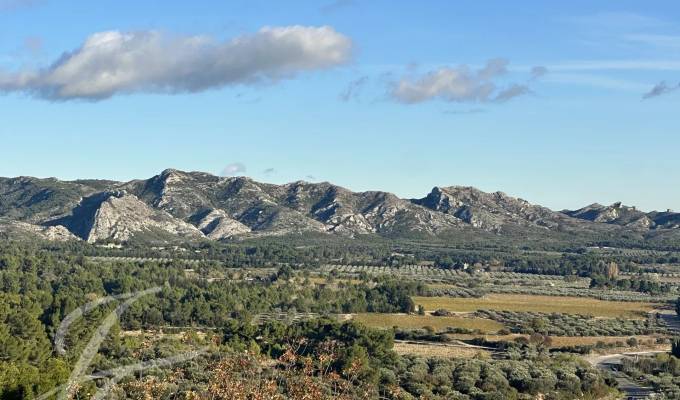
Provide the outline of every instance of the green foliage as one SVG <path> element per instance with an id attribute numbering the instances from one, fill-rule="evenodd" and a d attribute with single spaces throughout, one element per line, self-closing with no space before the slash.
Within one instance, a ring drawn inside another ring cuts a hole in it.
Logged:
<path id="1" fill-rule="evenodd" d="M 476 313 L 478 317 L 491 319 L 502 323 L 516 333 L 528 334 L 537 333 L 554 336 L 611 336 L 646 335 L 665 332 L 665 328 L 659 324 L 654 315 L 649 315 L 647 319 L 597 318 L 590 316 L 556 313 L 546 313 L 510 311 L 481 310 Z"/>
<path id="2" fill-rule="evenodd" d="M 218 333 L 222 341 L 216 351 L 256 352 L 276 358 L 292 343 L 298 343 L 301 355 L 322 352 L 329 342 L 339 344 L 331 367 L 341 375 L 353 370 L 363 382 L 376 385 L 386 394 L 389 383 L 399 385 L 410 394 L 427 396 L 432 399 L 456 398 L 467 399 L 518 398 L 522 394 L 549 390 L 563 397 L 586 394 L 592 396 L 604 388 L 600 376 L 572 360 L 556 360 L 543 352 L 538 358 L 536 350 L 525 351 L 526 361 L 440 360 L 400 357 L 391 350 L 395 332 L 389 330 L 372 330 L 354 322 L 342 323 L 322 318 L 287 324 L 275 322 L 254 323 L 256 315 L 267 313 L 308 313 L 323 314 L 357 312 L 410 313 L 416 310 L 411 296 L 426 294 L 424 283 L 390 277 L 367 277 L 355 284 L 345 284 L 341 279 L 332 287 L 303 283 L 297 266 L 261 272 L 255 280 L 227 271 L 223 265 L 209 261 L 196 263 L 156 260 L 141 262 L 88 258 L 79 253 L 71 255 L 62 248 L 48 250 L 28 246 L 0 245 L 0 400 L 32 398 L 64 382 L 79 352 L 102 317 L 112 310 L 113 305 L 97 308 L 71 327 L 66 341 L 68 356 L 56 357 L 52 352 L 50 342 L 59 324 L 69 312 L 94 299 L 159 286 L 164 288 L 158 295 L 145 297 L 135 303 L 122 315 L 120 327 L 115 327 L 102 346 L 93 367 L 103 369 L 144 359 L 169 356 L 175 352 L 177 344 L 163 341 L 149 345 L 137 338 L 121 336 L 119 329 L 146 329 L 175 327 L 180 330 L 200 329 Z M 237 258 L 243 254 L 250 263 L 263 257 L 296 257 L 284 247 L 273 246 L 229 253 Z M 198 361 L 191 374 L 199 384 L 206 375 L 205 365 Z M 575 389 L 560 386 L 564 379 L 575 385 Z M 192 342 L 201 340 L 194 335 L 185 339 Z M 561 370 L 569 371 L 570 375 L 563 377 Z"/>
<path id="3" fill-rule="evenodd" d="M 673 339 L 671 343 L 672 345 L 671 354 L 675 357 L 680 359 L 680 338 L 677 338 L 677 337 Z"/>
<path id="4" fill-rule="evenodd" d="M 670 399 L 680 398 L 680 384 L 678 384 L 680 375 L 680 359 L 675 354 L 671 355 L 665 353 L 661 353 L 654 356 L 648 357 L 624 358 L 622 361 L 622 371 L 637 381 L 642 385 L 651 387 L 660 392 Z M 677 344 L 674 340 L 673 345 L 674 351 L 677 351 Z"/>
<path id="5" fill-rule="evenodd" d="M 550 399 L 569 399 L 586 397 L 596 398 L 605 394 L 609 390 L 604 381 L 595 370 L 575 358 L 564 355 L 549 359 L 529 360 L 501 360 L 491 361 L 475 359 L 467 360 L 428 359 L 406 356 L 396 372 L 397 376 L 405 377 L 401 386 L 412 395 L 430 399 L 510 399 L 529 398 L 522 395 L 550 394 Z"/>

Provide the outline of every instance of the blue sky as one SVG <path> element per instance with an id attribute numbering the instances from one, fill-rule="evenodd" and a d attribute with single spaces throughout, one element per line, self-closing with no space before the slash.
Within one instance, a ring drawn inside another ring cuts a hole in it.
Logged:
<path id="1" fill-rule="evenodd" d="M 680 136 L 677 130 L 680 75 L 680 4 L 676 1 L 638 1 L 504 2 L 426 2 L 347 0 L 271 2 L 259 1 L 106 1 L 0 0 L 0 135 L 2 146 L 0 176 L 130 179 L 150 177 L 165 168 L 248 175 L 257 180 L 279 183 L 297 180 L 328 181 L 356 190 L 388 190 L 405 197 L 423 197 L 433 186 L 472 185 L 487 191 L 501 191 L 556 209 L 619 201 L 646 209 L 680 209 Z M 100 43 L 107 41 L 121 46 L 102 51 Z"/>

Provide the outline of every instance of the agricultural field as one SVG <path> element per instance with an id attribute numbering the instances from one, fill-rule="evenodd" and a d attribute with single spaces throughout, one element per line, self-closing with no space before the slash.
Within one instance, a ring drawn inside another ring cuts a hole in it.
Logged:
<path id="1" fill-rule="evenodd" d="M 471 279 L 478 280 L 519 283 L 524 281 L 539 284 L 543 281 L 565 282 L 570 286 L 574 285 L 587 287 L 589 280 L 582 278 L 573 279 L 557 275 L 534 274 L 505 271 L 496 271 L 490 272 L 479 270 L 446 269 L 432 266 L 418 265 L 405 265 L 397 267 L 364 265 L 343 265 L 330 264 L 319 267 L 318 272 L 325 274 L 356 276 L 363 273 L 370 275 L 397 275 L 425 281 L 444 283 L 454 283 Z"/>
<path id="2" fill-rule="evenodd" d="M 413 355 L 422 357 L 451 358 L 491 358 L 492 353 L 487 350 L 472 347 L 456 346 L 434 343 L 395 342 L 393 349 L 397 354 L 406 355 Z"/>
<path id="3" fill-rule="evenodd" d="M 516 311 L 589 315 L 597 317 L 615 318 L 619 317 L 624 318 L 642 319 L 648 313 L 657 308 L 658 304 L 642 302 L 628 302 L 606 301 L 589 298 L 527 295 L 507 294 L 491 294 L 480 298 L 427 297 L 418 296 L 413 298 L 415 303 L 424 307 L 426 311 L 433 311 L 439 309 L 443 309 L 453 312 L 473 312 L 481 310 Z"/>
<path id="4" fill-rule="evenodd" d="M 507 294 L 553 296 L 582 297 L 611 301 L 663 303 L 674 301 L 680 294 L 680 274 L 670 273 L 644 273 L 639 275 L 630 273 L 621 273 L 622 278 L 636 277 L 658 282 L 671 283 L 670 292 L 652 294 L 630 290 L 609 290 L 605 288 L 590 288 L 591 279 L 587 277 L 538 274 L 507 271 L 486 271 L 482 269 L 456 270 L 446 269 L 429 266 L 409 265 L 399 267 L 359 265 L 324 265 L 314 272 L 320 275 L 309 279 L 319 283 L 325 283 L 328 275 L 334 275 L 337 282 L 358 282 L 357 276 L 365 275 L 370 277 L 393 276 L 426 283 L 430 291 L 429 296 L 478 298 L 490 294 Z"/>
<path id="5" fill-rule="evenodd" d="M 467 330 L 477 330 L 483 333 L 494 333 L 505 327 L 503 324 L 489 319 L 469 317 L 440 317 L 429 315 L 385 314 L 370 313 L 356 314 L 353 319 L 361 323 L 370 327 L 381 328 L 388 328 L 397 327 L 405 329 L 421 329 L 425 327 L 431 327 L 438 331 L 443 331 L 449 328 L 459 328 Z"/>
<path id="6" fill-rule="evenodd" d="M 552 336 L 607 336 L 661 334 L 666 332 L 665 326 L 656 317 L 656 313 L 648 313 L 646 319 L 618 318 L 609 318 L 595 317 L 575 314 L 547 313 L 512 311 L 482 310 L 473 314 L 478 317 L 490 319 L 502 323 L 513 332 L 528 334 L 537 333 Z"/>
<path id="7" fill-rule="evenodd" d="M 636 346 L 646 349 L 653 348 L 669 348 L 668 340 L 662 335 L 636 335 L 632 336 L 551 336 L 549 348 L 560 348 L 574 346 L 598 346 L 598 343 L 601 347 L 610 346 L 617 348 L 628 348 L 633 349 L 635 348 L 627 343 L 631 338 L 635 338 Z M 521 338 L 529 340 L 530 334 L 512 334 L 503 335 L 497 334 L 482 335 L 474 334 L 445 334 L 449 340 L 468 341 L 478 340 L 489 343 L 508 342 L 514 342 Z"/>

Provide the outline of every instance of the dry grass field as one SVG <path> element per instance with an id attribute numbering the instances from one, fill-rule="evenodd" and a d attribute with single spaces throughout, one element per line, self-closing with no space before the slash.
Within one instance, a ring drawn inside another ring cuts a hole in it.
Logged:
<path id="1" fill-rule="evenodd" d="M 472 312 L 483 309 L 492 310 L 521 311 L 551 313 L 580 314 L 611 318 L 617 317 L 632 318 L 640 318 L 657 306 L 652 303 L 607 301 L 588 298 L 528 295 L 502 294 L 491 294 L 481 298 L 424 297 L 414 297 L 414 302 L 422 306 L 428 311 L 433 311 L 437 309 L 444 309 L 454 312 Z"/>
<path id="2" fill-rule="evenodd" d="M 551 337 L 552 343 L 552 347 L 580 346 L 587 345 L 595 345 L 599 342 L 610 344 L 611 343 L 625 343 L 631 336 L 621 337 L 605 337 L 601 336 L 599 337 L 595 336 L 587 337 L 560 337 L 554 336 Z M 650 347 L 656 345 L 656 337 L 640 335 L 641 336 L 634 336 L 640 344 L 641 346 Z"/>
<path id="3" fill-rule="evenodd" d="M 399 354 L 404 355 L 416 355 L 424 357 L 460 358 L 472 358 L 476 357 L 489 358 L 492 357 L 488 351 L 481 349 L 470 348 L 449 346 L 445 346 L 437 344 L 421 344 L 398 342 L 394 344 L 393 350 Z"/>
<path id="4" fill-rule="evenodd" d="M 473 330 L 477 329 L 484 333 L 494 333 L 503 328 L 503 325 L 495 321 L 479 318 L 451 317 L 437 317 L 429 315 L 422 316 L 418 315 L 365 313 L 353 316 L 354 319 L 369 327 L 382 328 L 391 328 L 395 326 L 402 328 L 406 328 L 415 329 L 429 326 L 433 328 L 437 331 L 442 331 L 449 327 L 458 328 L 463 328 Z"/>

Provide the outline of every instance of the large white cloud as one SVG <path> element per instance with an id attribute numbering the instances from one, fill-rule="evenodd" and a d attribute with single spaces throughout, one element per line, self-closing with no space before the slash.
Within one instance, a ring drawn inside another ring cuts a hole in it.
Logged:
<path id="1" fill-rule="evenodd" d="M 465 65 L 454 67 L 443 67 L 415 77 L 405 77 L 394 83 L 389 95 L 399 102 L 411 104 L 436 99 L 452 102 L 502 102 L 530 92 L 528 86 L 521 84 L 513 84 L 506 88 L 500 87 L 496 80 L 507 72 L 508 61 L 504 59 L 490 59 L 485 66 L 476 70 Z"/>
<path id="2" fill-rule="evenodd" d="M 93 100 L 105 99 L 119 93 L 143 92 L 164 93 L 176 93 L 197 92 L 229 85 L 271 82 L 291 77 L 300 72 L 330 68 L 348 61 L 352 51 L 352 40 L 329 27 L 290 26 L 286 27 L 266 27 L 253 34 L 240 36 L 227 41 L 221 42 L 206 36 L 174 36 L 155 31 L 148 31 L 125 33 L 117 31 L 102 32 L 91 35 L 79 49 L 64 54 L 46 69 L 37 71 L 0 72 L 0 92 L 24 92 L 52 100 L 86 99 Z"/>

